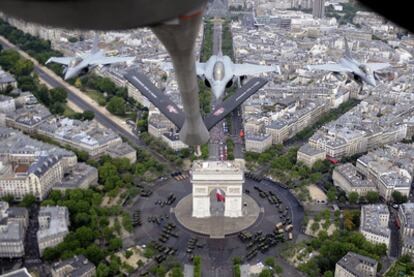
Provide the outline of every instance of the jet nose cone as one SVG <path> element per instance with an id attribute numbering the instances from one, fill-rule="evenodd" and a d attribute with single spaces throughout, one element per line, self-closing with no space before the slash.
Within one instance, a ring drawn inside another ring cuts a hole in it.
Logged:
<path id="1" fill-rule="evenodd" d="M 75 78 L 75 74 L 73 70 L 68 69 L 65 74 L 64 79 L 64 80 L 68 80 L 73 78 L 74 76 Z"/>
<path id="2" fill-rule="evenodd" d="M 374 77 L 371 77 L 369 80 L 369 84 L 374 87 L 376 86 L 376 81 Z"/>
<path id="3" fill-rule="evenodd" d="M 222 96 L 224 92 L 224 88 L 222 86 L 218 85 L 216 86 L 212 86 L 211 90 L 212 90 L 213 93 L 216 98 L 217 99 L 218 99 Z"/>

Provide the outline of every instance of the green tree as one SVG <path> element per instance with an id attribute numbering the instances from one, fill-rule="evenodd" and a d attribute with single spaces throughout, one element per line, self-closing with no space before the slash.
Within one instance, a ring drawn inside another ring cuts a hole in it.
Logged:
<path id="1" fill-rule="evenodd" d="M 317 222 L 313 222 L 311 226 L 311 230 L 314 232 L 318 231 L 320 227 L 320 224 Z"/>
<path id="2" fill-rule="evenodd" d="M 323 276 L 324 277 L 334 277 L 334 273 L 331 271 L 326 271 Z"/>
<path id="3" fill-rule="evenodd" d="M 359 194 L 356 192 L 350 192 L 348 196 L 348 199 L 351 204 L 353 204 L 357 203 L 357 202 L 359 198 Z"/>
<path id="4" fill-rule="evenodd" d="M 95 113 L 91 111 L 90 111 L 87 110 L 83 112 L 82 115 L 83 120 L 93 120 L 95 116 Z"/>
<path id="5" fill-rule="evenodd" d="M 47 261 L 52 261 L 58 258 L 60 253 L 59 254 L 59 250 L 56 248 L 49 248 L 49 247 L 45 249 L 43 253 L 42 258 Z"/>
<path id="6" fill-rule="evenodd" d="M 96 271 L 96 276 L 99 277 L 108 277 L 110 273 L 109 271 L 109 267 L 104 263 L 100 263 L 97 268 Z"/>
<path id="7" fill-rule="evenodd" d="M 317 160 L 312 167 L 312 171 L 314 172 L 325 173 L 329 172 L 331 166 L 329 161 L 325 160 Z"/>
<path id="8" fill-rule="evenodd" d="M 275 264 L 275 260 L 274 257 L 267 257 L 264 262 L 266 266 L 268 266 L 274 268 Z"/>
<path id="9" fill-rule="evenodd" d="M 104 250 L 95 244 L 90 244 L 86 249 L 84 253 L 85 255 L 92 263 L 97 264 L 104 259 L 107 254 L 107 251 Z"/>
<path id="10" fill-rule="evenodd" d="M 115 96 L 111 98 L 108 103 L 107 106 L 108 111 L 112 113 L 113 114 L 123 116 L 121 115 L 125 115 L 126 108 L 125 101 L 124 99 L 118 96 Z"/>
<path id="11" fill-rule="evenodd" d="M 81 245 L 81 247 L 85 247 L 89 245 L 92 241 L 93 242 L 96 236 L 96 235 L 93 230 L 88 227 L 84 226 L 78 228 L 75 233 L 77 238 L 79 241 Z"/>
<path id="12" fill-rule="evenodd" d="M 273 273 L 271 269 L 266 268 L 264 269 L 263 269 L 261 273 L 260 272 L 259 277 L 272 277 L 273 275 Z"/>
<path id="13" fill-rule="evenodd" d="M 274 270 L 278 275 L 282 274 L 283 272 L 283 268 L 279 265 L 275 265 Z"/>
<path id="14" fill-rule="evenodd" d="M 122 247 L 122 240 L 119 238 L 114 238 L 109 241 L 109 250 L 111 251 L 116 250 Z"/>
<path id="15" fill-rule="evenodd" d="M 373 203 L 378 203 L 379 201 L 379 196 L 378 192 L 374 191 L 370 191 L 368 192 L 367 193 L 366 198 L 368 202 L 372 204 Z"/>
<path id="16" fill-rule="evenodd" d="M 9 194 L 4 196 L 3 195 L 2 200 L 9 203 L 10 205 L 14 200 L 14 196 L 11 194 Z"/>
<path id="17" fill-rule="evenodd" d="M 54 88 L 49 91 L 50 95 L 50 97 L 51 101 L 55 103 L 55 102 L 66 103 L 67 95 L 67 94 L 66 90 L 60 87 L 56 88 Z"/>
<path id="18" fill-rule="evenodd" d="M 393 191 L 392 196 L 394 202 L 398 204 L 401 204 L 407 202 L 407 196 L 403 195 L 402 194 L 401 192 L 397 191 Z"/>
<path id="19" fill-rule="evenodd" d="M 336 197 L 336 189 L 333 187 L 332 187 L 328 190 L 327 194 L 327 198 L 329 202 L 331 202 L 335 201 Z"/>
<path id="20" fill-rule="evenodd" d="M 32 194 L 28 194 L 26 195 L 25 195 L 20 204 L 20 206 L 28 208 L 32 206 L 36 201 L 36 197 Z"/>
<path id="21" fill-rule="evenodd" d="M 201 257 L 199 256 L 194 256 L 193 260 L 194 270 L 194 277 L 201 277 Z"/>
<path id="22" fill-rule="evenodd" d="M 60 102 L 55 102 L 49 106 L 50 112 L 54 114 L 62 114 L 64 113 L 65 109 L 64 105 Z"/>
<path id="23" fill-rule="evenodd" d="M 32 62 L 28 60 L 23 59 L 19 59 L 17 63 L 14 65 L 14 69 L 13 70 L 15 75 L 21 76 L 25 75 L 29 75 L 33 72 L 34 66 Z"/>

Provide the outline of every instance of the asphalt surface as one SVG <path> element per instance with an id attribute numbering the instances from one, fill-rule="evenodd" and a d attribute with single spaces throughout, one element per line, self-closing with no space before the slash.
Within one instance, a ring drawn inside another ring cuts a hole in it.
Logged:
<path id="1" fill-rule="evenodd" d="M 231 131 L 231 135 L 234 143 L 234 147 L 233 152 L 235 159 L 244 159 L 244 139 L 240 137 L 240 130 L 243 130 L 243 120 L 241 114 L 242 114 L 241 107 L 238 107 L 231 115 L 232 126 Z"/>
<path id="2" fill-rule="evenodd" d="M 95 118 L 99 123 L 108 128 L 112 130 L 127 140 L 134 146 L 140 148 L 144 148 L 148 151 L 159 161 L 163 163 L 168 165 L 172 169 L 178 168 L 173 164 L 167 160 L 161 155 L 155 151 L 149 148 L 135 135 L 121 127 L 111 119 L 102 113 L 94 106 L 84 100 L 80 97 L 76 95 L 69 86 L 62 86 L 60 82 L 50 75 L 38 65 L 34 65 L 34 70 L 39 77 L 50 86 L 54 88 L 58 87 L 62 87 L 67 91 L 68 95 L 68 100 L 72 102 L 84 111 L 88 110 L 94 112 Z M 1 42 L 4 48 L 9 48 L 16 49 L 22 52 L 19 48 L 12 44 L 4 41 Z"/>
<path id="3" fill-rule="evenodd" d="M 391 231 L 390 248 L 389 252 L 389 256 L 396 258 L 398 258 L 400 254 L 400 234 L 399 230 L 396 225 L 396 218 L 398 218 L 398 210 L 393 208 L 392 206 L 389 208 L 390 212 L 389 227 Z"/>
<path id="4" fill-rule="evenodd" d="M 208 237 L 194 233 L 179 224 L 172 212 L 172 208 L 176 205 L 181 198 L 191 193 L 192 187 L 188 179 L 180 182 L 170 179 L 164 183 L 156 186 L 153 190 L 153 194 L 148 198 L 139 198 L 128 210 L 132 213 L 137 210 L 141 210 L 141 216 L 143 225 L 134 229 L 134 241 L 139 245 L 147 244 L 153 240 L 157 241 L 161 234 L 161 229 L 167 222 L 176 224 L 177 228 L 173 231 L 177 232 L 178 238 L 171 237 L 164 245 L 179 249 L 175 257 L 183 263 L 191 263 L 190 256 L 186 252 L 188 240 L 192 238 L 197 238 L 200 243 L 205 246 L 194 250 L 194 255 L 200 255 L 202 259 L 202 264 L 203 276 L 232 276 L 232 258 L 238 256 L 244 258 L 247 253 L 246 244 L 242 242 L 237 235 L 230 235 L 223 239 L 211 239 Z M 303 209 L 293 195 L 287 190 L 272 182 L 267 181 L 263 181 L 259 183 L 247 178 L 243 188 L 250 190 L 249 195 L 258 203 L 262 210 L 261 214 L 255 223 L 250 227 L 245 230 L 255 232 L 261 231 L 265 234 L 272 233 L 275 225 L 280 221 L 278 209 L 272 205 L 265 199 L 260 198 L 259 194 L 254 190 L 254 186 L 258 186 L 265 191 L 273 191 L 280 199 L 285 207 L 287 207 L 294 226 L 293 234 L 295 239 L 300 231 L 304 213 Z M 280 250 L 283 244 L 280 244 L 263 254 L 259 252 L 257 256 L 247 263 L 253 264 L 262 261 L 269 256 L 278 256 Z M 164 201 L 171 192 L 178 198 L 171 206 L 167 205 L 163 207 L 155 204 L 158 200 Z M 284 276 L 299 276 L 299 272 L 287 263 L 283 264 L 284 272 Z M 149 216 L 163 217 L 160 225 L 147 221 Z"/>

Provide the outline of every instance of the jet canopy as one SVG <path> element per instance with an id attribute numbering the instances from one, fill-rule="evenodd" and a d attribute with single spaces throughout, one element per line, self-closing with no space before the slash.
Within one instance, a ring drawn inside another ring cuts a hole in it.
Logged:
<path id="1" fill-rule="evenodd" d="M 223 79 L 225 75 L 225 68 L 223 62 L 219 61 L 215 63 L 213 70 L 213 76 L 214 80 L 219 81 L 223 80 Z"/>
<path id="2" fill-rule="evenodd" d="M 361 64 L 359 67 L 359 68 L 362 72 L 366 74 L 370 74 L 371 72 L 370 68 L 365 65 Z"/>
<path id="3" fill-rule="evenodd" d="M 73 67 L 72 68 L 80 64 L 82 60 L 82 59 L 78 57 L 73 59 L 72 59 L 69 64 L 69 67 Z"/>

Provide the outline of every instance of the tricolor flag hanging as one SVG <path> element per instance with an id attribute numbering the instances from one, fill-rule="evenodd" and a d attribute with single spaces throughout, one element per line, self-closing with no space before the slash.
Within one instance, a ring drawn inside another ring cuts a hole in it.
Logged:
<path id="1" fill-rule="evenodd" d="M 224 196 L 219 189 L 216 189 L 216 198 L 218 202 L 223 202 L 225 201 L 225 197 Z"/>

